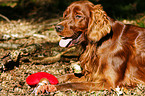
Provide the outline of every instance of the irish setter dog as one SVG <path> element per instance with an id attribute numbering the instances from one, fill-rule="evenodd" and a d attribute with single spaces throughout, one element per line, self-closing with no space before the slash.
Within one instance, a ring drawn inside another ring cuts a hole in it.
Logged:
<path id="1" fill-rule="evenodd" d="M 66 10 L 63 15 L 64 20 L 57 25 L 56 28 L 57 33 L 62 37 L 59 44 L 63 47 L 69 47 L 73 46 L 77 44 L 81 44 L 84 49 L 83 53 L 80 57 L 81 66 L 83 70 L 80 76 L 76 76 L 75 74 L 69 74 L 63 75 L 58 78 L 60 84 L 56 85 L 50 85 L 45 89 L 48 91 L 55 91 L 59 90 L 64 91 L 68 89 L 84 91 L 88 91 L 103 90 L 107 89 L 109 90 L 118 87 L 128 87 L 126 88 L 135 87 L 139 83 L 145 84 L 145 28 L 138 27 L 133 25 L 127 25 L 115 20 L 110 18 L 103 9 L 101 5 L 95 5 L 88 1 L 76 1 L 71 4 Z"/>

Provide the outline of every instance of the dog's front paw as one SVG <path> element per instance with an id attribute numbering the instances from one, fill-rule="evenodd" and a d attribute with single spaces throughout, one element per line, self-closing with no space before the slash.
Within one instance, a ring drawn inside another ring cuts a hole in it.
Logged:
<path id="1" fill-rule="evenodd" d="M 47 90 L 45 91 L 49 92 L 53 92 L 57 91 L 57 87 L 56 89 L 55 85 L 48 85 L 47 88 Z"/>
<path id="2" fill-rule="evenodd" d="M 39 86 L 34 89 L 35 95 L 36 95 L 46 92 L 48 93 L 47 90 L 48 85 L 42 85 L 40 86 Z"/>
<path id="3" fill-rule="evenodd" d="M 57 87 L 56 89 L 55 85 L 41 85 L 37 87 L 36 87 L 35 91 L 34 89 L 35 95 L 42 94 L 46 92 L 46 93 L 53 92 L 57 91 Z"/>
<path id="4" fill-rule="evenodd" d="M 58 89 L 54 86 L 56 85 L 50 85 L 48 80 L 45 78 L 44 78 L 41 80 L 40 81 L 37 86 L 34 90 L 33 93 L 34 91 L 35 95 L 37 95 L 42 93 L 42 94 L 46 92 L 47 93 L 56 91 Z"/>

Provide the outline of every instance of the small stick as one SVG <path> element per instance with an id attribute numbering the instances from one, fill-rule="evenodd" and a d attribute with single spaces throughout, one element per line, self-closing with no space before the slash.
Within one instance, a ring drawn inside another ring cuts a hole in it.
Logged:
<path id="1" fill-rule="evenodd" d="M 1 14 L 0 13 L 0 17 L 4 18 L 7 22 L 11 23 L 11 21 L 5 16 Z"/>
<path id="2" fill-rule="evenodd" d="M 32 62 L 37 62 L 38 63 L 39 61 L 38 60 L 42 60 L 40 61 L 42 63 L 48 62 L 48 63 L 53 63 L 53 62 L 56 62 L 59 61 L 61 59 L 61 56 L 67 52 L 71 51 L 75 49 L 75 47 L 72 47 L 62 52 L 60 54 L 57 54 L 56 56 L 53 56 L 53 57 L 36 57 L 36 58 L 34 58 L 35 60 L 32 60 Z M 37 60 L 36 60 L 37 59 Z"/>

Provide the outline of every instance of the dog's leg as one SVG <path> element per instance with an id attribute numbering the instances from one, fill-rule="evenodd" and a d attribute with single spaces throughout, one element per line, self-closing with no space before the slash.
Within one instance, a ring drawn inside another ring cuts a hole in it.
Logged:
<path id="1" fill-rule="evenodd" d="M 68 74 L 60 76 L 57 78 L 59 82 L 60 86 L 58 85 L 56 85 L 58 88 L 59 90 L 61 86 L 61 82 L 62 84 L 63 82 L 64 84 L 63 84 L 62 85 L 63 86 L 61 87 L 66 86 L 67 89 L 67 86 L 68 86 L 70 85 L 66 85 L 65 84 L 65 82 L 67 84 L 68 82 L 68 84 L 72 82 L 74 83 L 75 82 L 82 82 L 86 81 L 85 77 L 80 73 L 70 73 L 72 74 Z M 57 88 L 56 89 L 55 85 L 48 85 L 50 84 L 46 85 L 42 85 L 41 88 L 38 89 L 36 93 L 37 94 L 42 92 L 43 94 L 45 91 L 45 90 L 49 92 L 52 92 L 57 90 Z"/>
<path id="2" fill-rule="evenodd" d="M 60 91 L 65 91 L 71 89 L 72 90 L 87 91 L 95 91 L 109 89 L 110 85 L 106 83 L 101 82 L 103 83 L 89 82 L 75 82 L 73 83 L 65 83 L 56 85 L 52 85 L 48 86 L 47 91 L 51 92 L 59 90 Z"/>
<path id="3" fill-rule="evenodd" d="M 73 90 L 86 91 L 94 91 L 101 90 L 110 89 L 111 87 L 110 88 L 111 84 L 108 82 L 103 81 L 99 82 L 87 82 L 86 78 L 84 77 L 86 76 L 82 76 L 80 77 L 75 75 L 77 74 L 65 74 L 67 75 L 63 75 L 59 77 L 58 76 L 59 84 L 55 85 L 49 85 L 45 86 L 44 85 L 45 89 L 38 90 L 38 93 L 42 92 L 40 91 L 44 92 L 45 90 L 49 92 L 53 92 L 58 90 L 63 91 L 69 90 L 69 89 Z"/>

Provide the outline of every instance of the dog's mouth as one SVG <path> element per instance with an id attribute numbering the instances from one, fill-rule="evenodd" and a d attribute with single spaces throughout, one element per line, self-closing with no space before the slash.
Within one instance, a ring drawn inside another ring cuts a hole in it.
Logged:
<path id="1" fill-rule="evenodd" d="M 69 47 L 74 46 L 81 43 L 80 40 L 81 42 L 80 38 L 82 37 L 82 33 L 80 31 L 78 35 L 75 34 L 75 36 L 69 37 L 61 37 L 61 39 L 59 43 L 59 46 L 64 47 Z"/>

